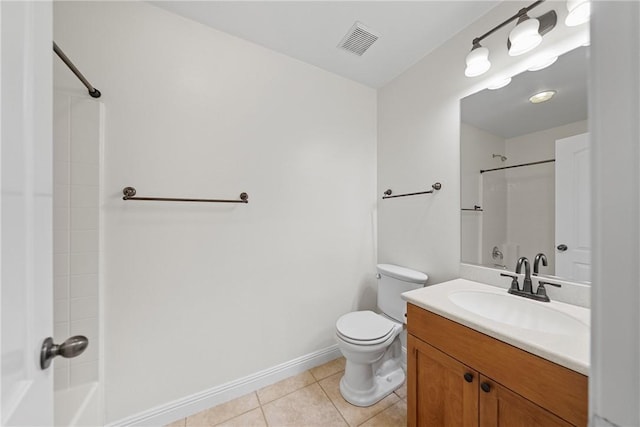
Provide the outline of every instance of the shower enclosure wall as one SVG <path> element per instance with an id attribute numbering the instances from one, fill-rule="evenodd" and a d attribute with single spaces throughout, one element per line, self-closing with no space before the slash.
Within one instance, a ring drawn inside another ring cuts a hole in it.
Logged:
<path id="1" fill-rule="evenodd" d="M 53 202 L 54 246 L 54 341 L 59 344 L 72 335 L 85 335 L 89 340 L 89 346 L 83 354 L 73 359 L 56 358 L 54 364 L 55 425 L 96 425 L 100 423 L 99 410 L 100 353 L 99 250 L 100 245 L 99 220 L 100 147 L 102 127 L 102 103 L 89 97 L 72 81 L 74 89 L 67 90 L 65 84 L 69 71 L 56 66 L 54 100 L 54 198 Z"/>

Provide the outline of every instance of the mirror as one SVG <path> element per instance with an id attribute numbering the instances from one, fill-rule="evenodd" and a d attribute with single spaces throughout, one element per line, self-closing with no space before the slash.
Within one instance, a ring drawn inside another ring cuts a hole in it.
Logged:
<path id="1" fill-rule="evenodd" d="M 461 262 L 514 271 L 518 257 L 525 256 L 530 260 L 532 271 L 535 257 L 542 252 L 548 262 L 539 261 L 539 274 L 579 282 L 590 282 L 590 214 L 588 113 L 587 98 L 587 47 L 580 47 L 561 56 L 551 66 L 537 71 L 528 71 L 513 77 L 510 85 L 494 90 L 486 89 L 462 99 L 460 136 L 461 168 Z M 554 96 L 546 102 L 532 103 L 529 98 L 537 92 L 555 90 Z"/>

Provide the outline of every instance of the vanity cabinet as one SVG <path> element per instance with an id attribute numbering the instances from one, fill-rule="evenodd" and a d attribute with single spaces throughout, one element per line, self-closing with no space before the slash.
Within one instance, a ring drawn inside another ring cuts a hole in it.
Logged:
<path id="1" fill-rule="evenodd" d="M 478 384 L 479 374 L 458 361 L 411 335 L 408 335 L 407 348 L 408 362 L 407 388 L 408 392 L 408 426 L 478 426 L 479 389 Z"/>
<path id="2" fill-rule="evenodd" d="M 407 354 L 408 426 L 432 426 L 515 427 L 562 427 L 587 425 L 587 406 L 588 380 L 586 376 L 510 345 L 411 304 L 408 304 L 408 327 Z"/>
<path id="3" fill-rule="evenodd" d="M 479 423 L 480 427 L 499 426 L 511 427 L 516 426 L 565 427 L 573 426 L 554 414 L 513 392 L 507 388 L 484 376 L 480 376 L 480 404 Z"/>

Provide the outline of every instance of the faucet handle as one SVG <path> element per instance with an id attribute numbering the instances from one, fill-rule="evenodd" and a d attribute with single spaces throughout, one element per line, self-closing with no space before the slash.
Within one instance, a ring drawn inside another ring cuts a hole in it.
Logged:
<path id="1" fill-rule="evenodd" d="M 539 286 L 549 285 L 560 288 L 561 286 L 562 285 L 550 282 L 540 280 L 538 283 Z"/>
<path id="2" fill-rule="evenodd" d="M 518 276 L 516 275 L 508 274 L 504 273 L 500 273 L 500 276 L 507 277 L 511 277 L 512 279 L 511 285 L 509 291 L 510 294 L 513 291 L 519 291 L 520 289 L 519 290 Z"/>
<path id="3" fill-rule="evenodd" d="M 543 281 L 539 281 L 538 283 L 538 287 L 536 293 L 537 296 L 541 297 L 540 299 L 545 302 L 549 302 L 550 300 L 547 294 L 546 290 L 545 285 L 549 285 L 557 287 L 561 287 L 561 285 L 559 284 Z"/>

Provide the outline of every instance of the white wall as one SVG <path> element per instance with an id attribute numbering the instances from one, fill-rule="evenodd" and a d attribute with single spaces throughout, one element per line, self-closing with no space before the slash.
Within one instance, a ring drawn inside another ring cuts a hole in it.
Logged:
<path id="1" fill-rule="evenodd" d="M 640 313 L 640 220 L 640 79 L 640 5 L 636 2 L 595 2 L 591 24 L 592 34 L 590 73 L 590 115 L 592 119 L 592 180 L 594 191 L 592 200 L 593 242 L 592 366 L 590 380 L 590 410 L 593 426 L 640 426 Z"/>
<path id="2" fill-rule="evenodd" d="M 458 276 L 460 256 L 460 151 L 459 147 L 460 111 L 460 99 L 485 87 L 505 74 L 513 75 L 525 69 L 525 64 L 534 56 L 547 50 L 562 53 L 579 46 L 586 28 L 559 26 L 545 36 L 540 47 L 531 53 L 515 59 L 507 55 L 505 45 L 509 29 L 505 28 L 495 33 L 483 42 L 491 51 L 492 68 L 487 74 L 476 78 L 467 78 L 464 74 L 465 58 L 471 47 L 471 41 L 518 11 L 519 6 L 513 2 L 503 2 L 473 24 L 462 31 L 379 91 L 378 98 L 378 195 L 388 187 L 398 192 L 426 190 L 436 180 L 443 184 L 442 190 L 435 195 L 386 200 L 379 203 L 378 232 L 379 261 L 399 264 L 426 272 L 430 277 L 429 284 L 438 283 Z M 562 23 L 567 12 L 563 2 L 547 2 L 536 8 L 536 16 L 554 8 L 558 14 L 558 22 Z"/>
<path id="3" fill-rule="evenodd" d="M 55 39 L 103 94 L 106 116 L 105 179 L 101 213 L 104 217 L 105 373 L 107 423 L 333 345 L 335 320 L 341 313 L 375 305 L 373 221 L 375 202 L 376 91 L 324 71 L 187 20 L 142 2 L 55 2 Z M 235 198 L 244 190 L 249 194 L 249 205 L 173 203 L 122 201 L 122 187 L 135 186 L 140 196 Z"/>

